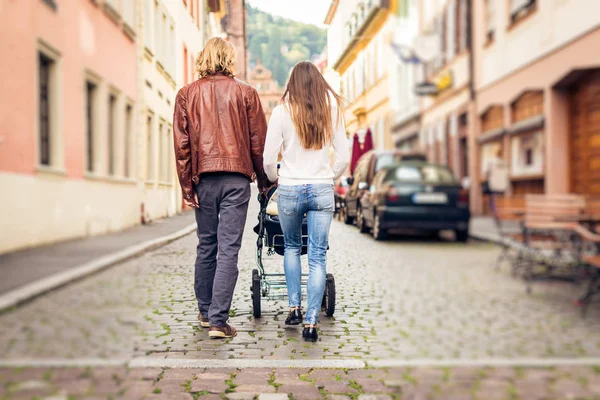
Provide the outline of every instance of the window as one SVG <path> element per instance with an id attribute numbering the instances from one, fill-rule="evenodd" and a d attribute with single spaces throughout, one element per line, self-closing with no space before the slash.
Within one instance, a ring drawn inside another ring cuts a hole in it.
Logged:
<path id="1" fill-rule="evenodd" d="M 154 178 L 154 155 L 153 151 L 154 147 L 153 132 L 153 115 L 148 115 L 146 122 L 146 181 L 152 182 Z"/>
<path id="2" fill-rule="evenodd" d="M 534 10 L 536 5 L 536 0 L 510 0 L 510 13 L 511 23 L 515 23 L 520 19 L 524 17 Z"/>
<path id="3" fill-rule="evenodd" d="M 154 3 L 154 24 L 153 39 L 154 37 L 153 44 L 153 48 L 156 58 L 160 60 L 162 48 L 161 45 L 161 19 L 159 13 L 159 4 L 156 0 Z"/>
<path id="4" fill-rule="evenodd" d="M 459 40 L 457 40 L 458 46 L 458 51 L 461 52 L 468 48 L 469 28 L 469 21 L 467 17 L 467 11 L 468 13 L 467 4 L 467 0 L 459 0 Z"/>
<path id="5" fill-rule="evenodd" d="M 377 79 L 379 79 L 383 77 L 385 71 L 384 58 L 385 47 L 384 46 L 383 35 L 380 34 L 377 38 L 377 43 L 378 47 L 377 56 L 376 66 L 377 70 Z"/>
<path id="6" fill-rule="evenodd" d="M 46 166 L 50 166 L 52 161 L 51 156 L 51 121 L 51 99 L 52 72 L 54 61 L 49 57 L 40 53 L 39 56 L 39 164 Z"/>
<path id="7" fill-rule="evenodd" d="M 124 141 L 124 177 L 131 177 L 131 144 L 133 125 L 133 107 L 131 104 L 127 104 L 125 112 L 125 118 Z"/>
<path id="8" fill-rule="evenodd" d="M 165 171 L 166 167 L 165 152 L 165 146 L 166 148 L 164 137 L 164 126 L 163 121 L 159 122 L 158 132 L 159 140 L 158 139 L 159 149 L 158 153 L 159 157 L 159 181 L 164 182 L 165 180 Z"/>
<path id="9" fill-rule="evenodd" d="M 496 0 L 486 0 L 486 38 L 488 43 L 493 41 L 495 36 L 495 7 L 494 5 Z"/>
<path id="10" fill-rule="evenodd" d="M 122 2 L 123 10 L 123 19 L 126 25 L 131 29 L 135 31 L 135 24 L 136 6 L 136 2 L 134 1 L 124 1 Z"/>
<path id="11" fill-rule="evenodd" d="M 544 170 L 543 131 L 516 135 L 511 138 L 511 174 L 514 176 L 530 176 L 543 174 Z"/>
<path id="12" fill-rule="evenodd" d="M 449 5 L 446 26 L 446 57 L 447 63 L 454 59 L 456 52 L 457 43 L 456 39 L 457 25 L 457 5 L 456 0 L 452 0 Z"/>
<path id="13" fill-rule="evenodd" d="M 56 0 L 44 0 L 44 4 L 45 3 L 51 8 L 52 8 L 55 12 L 57 8 L 56 1 Z"/>
<path id="14" fill-rule="evenodd" d="M 108 110 L 108 125 L 107 146 L 108 162 L 108 175 L 114 175 L 115 173 L 115 119 L 116 97 L 113 93 L 109 95 Z"/>
<path id="15" fill-rule="evenodd" d="M 143 10 L 143 14 L 144 22 L 143 20 L 144 30 L 144 44 L 146 48 L 151 51 L 154 49 L 153 40 L 153 29 L 152 22 L 153 8 L 154 2 L 148 1 L 144 1 L 143 4 L 144 9 Z"/>
<path id="16" fill-rule="evenodd" d="M 95 115 L 96 106 L 97 86 L 96 84 L 88 81 L 86 83 L 86 154 L 87 158 L 86 163 L 86 170 L 89 172 L 95 172 L 95 124 L 96 120 Z"/>
<path id="17" fill-rule="evenodd" d="M 403 182 L 409 182 L 433 184 L 456 184 L 457 181 L 452 172 L 448 168 L 434 165 L 425 165 L 421 166 L 414 165 L 416 166 L 407 165 L 398 167 L 389 171 L 385 181 L 396 179 Z"/>

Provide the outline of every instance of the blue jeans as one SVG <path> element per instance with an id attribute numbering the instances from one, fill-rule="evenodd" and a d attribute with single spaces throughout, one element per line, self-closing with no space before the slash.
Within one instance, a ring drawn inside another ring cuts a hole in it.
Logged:
<path id="1" fill-rule="evenodd" d="M 333 185 L 325 184 L 306 184 L 290 186 L 280 185 L 278 189 L 278 206 L 280 222 L 284 235 L 285 246 L 284 259 L 284 267 L 290 307 L 301 307 L 301 277 L 302 223 L 306 213 L 308 228 L 308 258 L 309 272 L 307 289 L 308 295 L 308 307 L 305 317 L 305 324 L 317 324 L 326 284 L 326 254 L 328 246 L 328 238 L 334 210 L 334 190 Z"/>

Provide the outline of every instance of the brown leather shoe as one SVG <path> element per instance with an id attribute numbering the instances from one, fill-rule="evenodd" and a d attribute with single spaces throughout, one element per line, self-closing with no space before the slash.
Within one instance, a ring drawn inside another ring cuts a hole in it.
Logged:
<path id="1" fill-rule="evenodd" d="M 204 328 L 209 328 L 210 326 L 209 319 L 204 317 L 200 312 L 198 315 L 198 319 L 200 322 L 200 326 Z"/>
<path id="2" fill-rule="evenodd" d="M 237 334 L 237 330 L 229 325 L 226 325 L 223 327 L 210 326 L 208 334 L 210 338 L 216 339 L 225 338 L 231 338 L 235 337 Z"/>

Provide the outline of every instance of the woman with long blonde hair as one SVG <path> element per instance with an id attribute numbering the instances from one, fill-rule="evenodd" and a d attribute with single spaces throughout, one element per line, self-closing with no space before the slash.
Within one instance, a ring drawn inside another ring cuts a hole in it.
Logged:
<path id="1" fill-rule="evenodd" d="M 307 287 L 308 301 L 303 336 L 305 340 L 315 342 L 318 338 L 317 330 L 318 316 L 326 284 L 326 255 L 329 232 L 334 210 L 334 181 L 343 174 L 349 163 L 349 152 L 344 123 L 342 98 L 330 87 L 314 64 L 302 60 L 293 69 L 281 104 L 274 109 L 269 123 L 263 159 L 265 171 L 270 181 L 279 179 L 278 198 L 279 217 L 285 240 L 284 265 L 290 310 L 286 321 L 286 325 L 298 325 L 303 323 L 301 308 L 301 275 L 302 225 L 305 214 L 308 222 L 308 254 L 309 274 Z M 331 166 L 329 148 L 335 151 L 335 163 Z M 279 152 L 282 156 L 278 176 L 277 161 Z"/>

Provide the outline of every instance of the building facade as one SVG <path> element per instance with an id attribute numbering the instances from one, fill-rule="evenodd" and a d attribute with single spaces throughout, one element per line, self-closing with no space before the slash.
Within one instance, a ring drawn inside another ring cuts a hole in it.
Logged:
<path id="1" fill-rule="evenodd" d="M 399 10 L 399 0 L 376 0 L 366 1 L 351 0 L 345 1 L 333 0 L 325 21 L 328 26 L 328 61 L 332 67 L 340 76 L 340 91 L 347 101 L 346 124 L 349 136 L 370 129 L 377 149 L 387 149 L 395 147 L 390 133 L 393 119 L 391 104 L 392 88 L 390 84 L 389 66 L 396 63 L 390 47 L 391 41 L 397 22 L 396 17 Z"/>
<path id="2" fill-rule="evenodd" d="M 469 158 L 475 164 L 473 184 L 476 212 L 486 211 L 486 203 L 480 194 L 481 183 L 485 178 L 486 165 L 496 152 L 500 151 L 510 169 L 511 190 L 512 194 L 573 192 L 589 195 L 600 195 L 600 58 L 594 49 L 600 49 L 600 3 L 595 0 L 565 0 L 560 2 L 545 0 L 514 0 L 507 5 L 504 0 L 488 0 L 475 3 L 473 13 L 475 58 L 475 86 L 477 98 L 474 122 L 474 141 Z"/>
<path id="3" fill-rule="evenodd" d="M 0 215 L 4 228 L 0 234 L 0 253 L 48 243 L 116 231 L 177 213 L 182 208 L 181 193 L 175 174 L 172 132 L 172 119 L 175 95 L 178 89 L 195 79 L 195 60 L 207 37 L 222 34 L 221 21 L 225 8 L 225 1 L 183 0 L 90 0 L 70 2 L 40 0 L 35 1 L 3 3 L 0 18 L 0 50 L 13 56 L 0 59 L 0 70 L 7 79 L 0 80 L 0 182 L 3 188 Z"/>
<path id="4" fill-rule="evenodd" d="M 66 2 L 46 1 L 4 2 L 0 16 L 0 51 L 11 56 L 0 58 L 0 69 L 3 77 L 0 81 L 0 181 L 3 193 L 0 203 L 0 217 L 3 227 L 0 233 L 0 253 L 40 244 L 118 230 L 140 222 L 139 193 L 136 177 L 136 119 L 138 101 L 136 66 L 136 3 L 113 0 L 103 2 L 86 1 Z"/>
<path id="5" fill-rule="evenodd" d="M 228 40 L 235 45 L 237 54 L 236 73 L 236 77 L 244 81 L 248 79 L 247 69 L 248 67 L 248 56 L 246 36 L 246 9 L 245 0 L 225 0 L 226 13 L 221 22 L 222 28 Z"/>
<path id="6" fill-rule="evenodd" d="M 413 89 L 421 94 L 420 136 L 419 141 L 421 150 L 425 152 L 429 161 L 450 167 L 458 178 L 464 178 L 472 175 L 469 159 L 469 122 L 472 118 L 473 107 L 472 72 L 470 48 L 470 26 L 469 19 L 471 2 L 467 0 L 422 0 L 419 7 L 420 41 L 433 41 L 437 49 L 430 60 L 424 61 L 421 79 Z"/>
<path id="7" fill-rule="evenodd" d="M 419 149 L 420 116 L 420 100 L 413 89 L 422 77 L 422 66 L 414 57 L 413 45 L 419 33 L 419 0 L 407 0 L 400 3 L 400 9 L 396 18 L 391 45 L 393 55 L 390 70 L 390 85 L 392 89 L 390 100 L 392 113 L 391 126 L 392 141 L 395 148 L 407 151 L 415 151 Z"/>
<path id="8" fill-rule="evenodd" d="M 261 104 L 267 120 L 268 122 L 274 108 L 279 104 L 283 94 L 283 90 L 278 85 L 276 81 L 273 77 L 271 71 L 261 64 L 260 60 L 258 60 L 256 66 L 250 71 L 249 76 L 248 83 L 256 88 L 261 100 Z"/>

